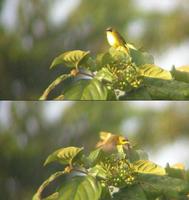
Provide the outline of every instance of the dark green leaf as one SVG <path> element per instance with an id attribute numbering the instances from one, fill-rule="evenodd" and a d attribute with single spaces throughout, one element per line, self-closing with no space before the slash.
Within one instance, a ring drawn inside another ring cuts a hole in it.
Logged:
<path id="1" fill-rule="evenodd" d="M 97 164 L 101 159 L 103 155 L 103 153 L 102 149 L 99 148 L 95 150 L 90 153 L 87 159 L 90 165 L 92 165 L 92 166 Z"/>
<path id="2" fill-rule="evenodd" d="M 94 177 L 90 176 L 77 176 L 73 178 L 72 179 L 72 180 L 65 184 L 60 190 L 60 195 L 59 200 L 99 200 L 101 195 L 102 189 L 100 184 Z"/>
<path id="3" fill-rule="evenodd" d="M 151 78 L 145 78 L 144 81 L 144 83 L 148 92 L 153 100 L 188 100 L 189 98 L 189 84 L 187 83 L 181 82 L 174 80 L 166 80 Z"/>
<path id="4" fill-rule="evenodd" d="M 82 61 L 89 53 L 89 51 L 73 50 L 75 51 L 68 51 L 60 55 L 54 59 L 50 67 L 51 68 L 52 68 L 60 64 L 63 64 L 69 67 L 75 68 L 73 67 L 78 67 L 80 62 L 82 62 Z"/>
<path id="5" fill-rule="evenodd" d="M 114 48 L 112 46 L 109 50 L 109 52 L 113 59 L 115 62 L 115 60 L 120 62 L 124 61 L 129 62 L 130 61 L 130 57 L 124 52 L 126 51 L 120 50 L 122 49 L 118 50 Z"/>
<path id="6" fill-rule="evenodd" d="M 72 147 L 68 147 L 66 148 L 62 148 L 57 150 L 51 154 L 49 155 L 44 164 L 45 165 L 46 165 L 52 162 L 57 161 L 61 163 L 62 164 L 68 164 L 72 163 L 73 159 L 81 153 L 82 153 L 83 149 L 83 148 Z"/>
<path id="7" fill-rule="evenodd" d="M 138 153 L 140 160 L 148 160 L 148 155 L 145 151 L 141 150 L 136 150 L 137 154 Z"/>
<path id="8" fill-rule="evenodd" d="M 141 88 L 134 89 L 131 91 L 127 93 L 123 96 L 120 96 L 119 99 L 122 100 L 150 100 L 152 99 L 148 91 L 145 87 L 139 87 Z"/>
<path id="9" fill-rule="evenodd" d="M 149 194 L 156 196 L 162 195 L 163 194 L 168 198 L 172 198 L 179 199 L 178 196 L 181 195 L 187 194 L 189 190 L 189 184 L 185 181 L 181 179 L 173 178 L 166 176 L 149 175 L 139 174 L 138 179 L 140 181 L 144 191 Z"/>
<path id="10" fill-rule="evenodd" d="M 138 50 L 132 49 L 130 49 L 130 52 L 132 60 L 137 66 L 140 66 L 146 64 L 154 64 L 154 61 L 153 56 L 152 56 L 146 52 L 142 52 Z"/>
<path id="11" fill-rule="evenodd" d="M 140 157 L 136 150 L 131 148 L 132 149 L 128 149 L 128 152 L 126 154 L 130 162 L 134 162 L 140 160 Z"/>
<path id="12" fill-rule="evenodd" d="M 77 66 L 78 67 L 82 68 L 86 68 L 94 71 L 96 68 L 96 62 L 94 58 L 93 60 L 93 58 L 88 55 L 90 54 L 86 54 L 79 62 Z"/>
<path id="13" fill-rule="evenodd" d="M 100 200 L 111 200 L 112 199 L 110 191 L 108 187 L 102 187 L 102 191 Z"/>
<path id="14" fill-rule="evenodd" d="M 109 64 L 114 61 L 113 60 L 113 59 L 110 53 L 108 52 L 106 53 L 98 54 L 96 58 L 97 63 L 98 67 L 98 69 L 101 69 L 102 66 Z"/>
<path id="15" fill-rule="evenodd" d="M 138 185 L 134 185 L 128 188 L 123 188 L 118 191 L 120 192 L 115 193 L 113 196 L 113 200 L 148 200 L 148 199 L 143 191 L 143 189 Z"/>
<path id="16" fill-rule="evenodd" d="M 127 150 L 129 151 L 126 153 L 128 158 L 130 162 L 134 162 L 140 160 L 148 160 L 148 156 L 147 153 L 142 150 L 136 150 L 132 148 Z"/>
<path id="17" fill-rule="evenodd" d="M 171 177 L 183 179 L 186 179 L 186 173 L 184 169 L 181 169 L 170 167 L 168 164 L 165 169 L 167 174 Z"/>

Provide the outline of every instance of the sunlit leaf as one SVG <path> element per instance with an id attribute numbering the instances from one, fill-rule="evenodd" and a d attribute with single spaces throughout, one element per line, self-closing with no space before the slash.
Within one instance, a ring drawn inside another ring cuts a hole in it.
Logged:
<path id="1" fill-rule="evenodd" d="M 59 194 L 60 193 L 56 192 L 47 197 L 42 200 L 58 200 Z"/>
<path id="2" fill-rule="evenodd" d="M 82 62 L 82 61 L 89 53 L 89 51 L 73 50 L 75 51 L 68 51 L 60 55 L 54 59 L 50 67 L 51 68 L 52 68 L 60 64 L 63 64 L 69 67 L 78 67 L 80 62 Z"/>
<path id="3" fill-rule="evenodd" d="M 140 160 L 133 163 L 133 164 L 135 168 L 136 172 L 141 173 L 153 174 L 160 175 L 165 175 L 166 173 L 164 168 L 148 160 Z"/>
<path id="4" fill-rule="evenodd" d="M 46 165 L 52 162 L 57 161 L 61 163 L 62 164 L 70 164 L 76 156 L 78 156 L 79 153 L 82 153 L 83 149 L 84 148 L 70 147 L 65 147 L 67 148 L 62 148 L 57 150 L 51 154 L 49 155 L 44 164 L 45 165 Z"/>
<path id="5" fill-rule="evenodd" d="M 171 73 L 173 77 L 175 80 L 184 82 L 189 83 L 189 66 L 184 66 L 176 68 L 174 67 L 172 68 Z"/>
<path id="6" fill-rule="evenodd" d="M 163 69 L 155 65 L 150 64 L 146 64 L 140 67 L 140 74 L 145 77 L 157 78 L 161 79 L 170 80 L 172 79 L 172 76 L 170 72 Z"/>
<path id="7" fill-rule="evenodd" d="M 187 66 L 188 65 L 184 66 L 181 66 L 176 68 L 176 70 L 183 72 L 189 72 L 189 65 Z"/>
<path id="8" fill-rule="evenodd" d="M 100 184 L 94 177 L 90 176 L 77 176 L 75 177 L 60 189 L 60 195 L 59 200 L 99 200 L 101 195 L 102 189 Z"/>

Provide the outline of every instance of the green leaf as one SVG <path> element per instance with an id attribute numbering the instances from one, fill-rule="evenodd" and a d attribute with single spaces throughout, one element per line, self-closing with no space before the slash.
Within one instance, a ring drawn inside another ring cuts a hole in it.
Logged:
<path id="1" fill-rule="evenodd" d="M 108 93 L 106 87 L 98 80 L 94 78 L 95 79 L 85 79 L 77 81 L 65 92 L 64 97 L 65 99 L 70 100 L 106 100 L 107 98 Z"/>
<path id="2" fill-rule="evenodd" d="M 146 64 L 140 67 L 140 72 L 141 76 L 155 78 L 163 79 L 167 80 L 171 80 L 172 78 L 172 76 L 170 72 L 163 69 L 155 65 L 151 64 Z"/>
<path id="3" fill-rule="evenodd" d="M 110 191 L 108 187 L 102 187 L 102 191 L 100 200 L 111 200 L 112 198 Z"/>
<path id="4" fill-rule="evenodd" d="M 131 91 L 127 93 L 123 96 L 121 96 L 120 95 L 119 100 L 150 100 L 152 99 L 148 91 L 145 87 L 139 87 L 141 88 L 134 89 Z"/>
<path id="5" fill-rule="evenodd" d="M 120 50 L 122 49 L 118 50 L 113 47 L 112 46 L 109 50 L 110 55 L 111 55 L 113 60 L 115 61 L 115 60 L 120 62 L 123 61 L 129 62 L 130 61 L 130 57 L 124 52 L 126 51 Z"/>
<path id="6" fill-rule="evenodd" d="M 133 163 L 133 164 L 135 168 L 136 172 L 141 173 L 153 174 L 160 175 L 164 175 L 166 174 L 165 169 L 160 166 L 159 166 L 156 164 L 148 160 L 140 160 Z"/>
<path id="7" fill-rule="evenodd" d="M 189 66 L 184 66 L 182 67 L 177 68 L 173 67 L 173 70 L 172 68 L 171 73 L 173 77 L 175 80 L 184 82 L 189 83 Z"/>
<path id="8" fill-rule="evenodd" d="M 107 53 L 98 54 L 96 58 L 98 69 L 101 69 L 101 67 L 110 63 L 113 62 L 113 59 L 110 53 L 109 52 L 105 52 Z"/>
<path id="9" fill-rule="evenodd" d="M 72 179 L 72 180 L 65 184 L 60 190 L 60 195 L 59 200 L 99 200 L 101 195 L 102 189 L 100 184 L 94 177 L 90 176 L 77 176 L 73 178 Z"/>
<path id="10" fill-rule="evenodd" d="M 146 52 L 142 52 L 138 50 L 132 49 L 130 49 L 130 54 L 133 62 L 138 66 L 140 66 L 146 64 L 154 64 L 154 60 L 152 55 L 151 55 Z"/>
<path id="11" fill-rule="evenodd" d="M 103 178 L 103 179 L 107 178 L 107 173 L 105 169 L 100 165 L 97 165 L 95 166 L 89 170 L 89 174 L 93 176 Z"/>
<path id="12" fill-rule="evenodd" d="M 126 153 L 127 156 L 130 162 L 135 162 L 139 160 L 140 160 L 140 156 L 139 155 L 135 149 L 131 148 L 132 149 L 128 149 L 128 153 Z"/>
<path id="13" fill-rule="evenodd" d="M 161 176 L 145 174 L 139 174 L 138 179 L 142 186 L 142 187 L 146 194 L 147 193 L 156 197 L 161 195 L 165 195 L 169 200 L 169 198 L 180 199 L 179 196 L 179 195 L 183 195 L 188 193 L 189 189 L 189 184 L 185 181 L 181 179 L 169 177 L 167 176 Z"/>
<path id="14" fill-rule="evenodd" d="M 174 80 L 165 80 L 153 78 L 145 78 L 143 82 L 144 82 L 145 85 L 148 92 L 153 100 L 188 100 L 189 98 L 189 84 L 187 83 L 181 82 Z"/>
<path id="15" fill-rule="evenodd" d="M 65 147 L 67 148 L 62 148 L 57 150 L 51 154 L 49 155 L 44 164 L 45 165 L 46 165 L 52 162 L 57 161 L 61 163 L 62 164 L 70 164 L 72 163 L 75 158 L 76 160 L 76 156 L 78 156 L 83 152 L 83 148 L 71 147 Z"/>
<path id="16" fill-rule="evenodd" d="M 107 68 L 103 67 L 100 71 L 99 70 L 95 76 L 95 78 L 101 81 L 103 80 L 111 83 L 116 77 L 116 76 L 111 73 Z"/>
<path id="17" fill-rule="evenodd" d="M 78 67 L 85 69 L 86 69 L 86 68 L 91 70 L 96 71 L 95 68 L 96 70 L 96 60 L 93 58 L 88 55 L 90 54 L 86 54 L 80 61 L 77 66 Z"/>
<path id="18" fill-rule="evenodd" d="M 59 194 L 60 193 L 56 192 L 47 197 L 42 200 L 58 200 Z"/>
<path id="19" fill-rule="evenodd" d="M 148 200 L 148 199 L 145 194 L 142 188 L 138 185 L 134 185 L 128 188 L 123 188 L 119 190 L 120 191 L 114 194 L 113 195 L 113 200 Z"/>
<path id="20" fill-rule="evenodd" d="M 140 160 L 148 160 L 148 155 L 145 151 L 141 150 L 136 150 L 137 154 L 138 153 Z"/>
<path id="21" fill-rule="evenodd" d="M 183 72 L 189 72 L 189 65 L 187 66 L 188 65 L 184 66 L 181 66 L 176 68 L 176 70 Z"/>
<path id="22" fill-rule="evenodd" d="M 103 153 L 102 149 L 99 148 L 91 152 L 87 158 L 88 163 L 92 166 L 97 164 L 102 158 L 103 157 Z"/>
<path id="23" fill-rule="evenodd" d="M 75 68 L 73 67 L 79 67 L 79 66 L 83 59 L 85 59 L 85 57 L 89 55 L 89 51 L 73 50 L 75 51 L 68 51 L 60 55 L 54 59 L 50 67 L 50 69 L 60 64 L 63 64 L 69 67 Z"/>
<path id="24" fill-rule="evenodd" d="M 130 162 L 135 162 L 139 160 L 148 160 L 148 156 L 147 153 L 142 150 L 136 150 L 133 148 L 126 150 L 129 152 L 126 152 L 127 158 L 128 158 Z"/>
<path id="25" fill-rule="evenodd" d="M 171 177 L 183 179 L 186 179 L 186 171 L 183 169 L 174 168 L 169 166 L 169 165 L 168 163 L 165 169 L 167 174 Z"/>

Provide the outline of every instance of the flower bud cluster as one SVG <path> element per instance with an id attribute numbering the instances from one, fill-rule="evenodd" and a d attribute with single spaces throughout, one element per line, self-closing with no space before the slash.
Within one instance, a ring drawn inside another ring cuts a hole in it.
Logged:
<path id="1" fill-rule="evenodd" d="M 102 185 L 105 185 L 117 187 L 121 187 L 130 186 L 136 183 L 136 172 L 135 174 L 134 169 L 132 166 L 128 161 L 128 160 L 122 158 L 122 159 L 115 158 L 109 157 L 111 158 L 107 158 L 105 162 L 102 164 L 104 169 L 107 171 L 107 179 L 101 181 Z"/>

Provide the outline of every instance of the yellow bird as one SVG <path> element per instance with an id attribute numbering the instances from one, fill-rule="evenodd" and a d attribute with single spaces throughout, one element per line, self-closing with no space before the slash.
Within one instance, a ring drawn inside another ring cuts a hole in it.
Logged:
<path id="1" fill-rule="evenodd" d="M 120 34 L 120 33 L 115 30 L 114 28 L 110 27 L 106 29 L 106 34 L 108 42 L 110 45 L 111 46 L 119 50 L 123 50 L 127 53 L 125 54 L 129 54 L 129 47 L 128 49 L 127 44 L 124 39 Z"/>
<path id="2" fill-rule="evenodd" d="M 105 132 L 103 131 L 101 132 L 100 133 L 100 139 L 101 139 L 96 145 L 97 148 L 102 148 L 104 151 L 109 152 L 116 150 L 119 145 L 128 145 L 130 144 L 128 140 L 124 137 L 119 135 L 115 135 L 109 132 Z"/>

